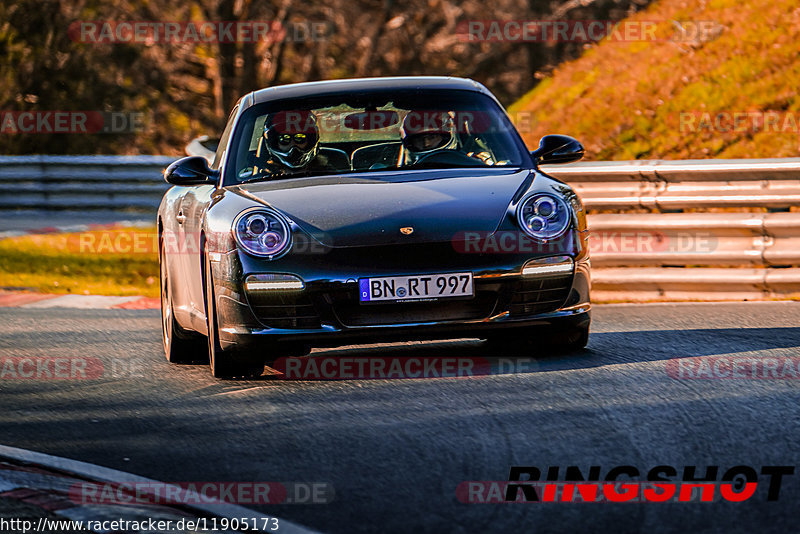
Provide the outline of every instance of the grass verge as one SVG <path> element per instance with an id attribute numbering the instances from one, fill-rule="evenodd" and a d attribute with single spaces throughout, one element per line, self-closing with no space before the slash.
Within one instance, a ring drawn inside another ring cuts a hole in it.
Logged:
<path id="1" fill-rule="evenodd" d="M 94 294 L 120 296 L 140 295 L 150 297 L 159 297 L 159 279 L 156 228 L 120 228 L 73 233 L 28 235 L 8 238 L 0 240 L 0 286 L 4 288 L 27 289 L 48 293 L 69 294 Z"/>
<path id="2" fill-rule="evenodd" d="M 655 40 L 639 41 L 605 40 L 593 46 L 579 59 L 561 65 L 550 76 L 508 109 L 511 114 L 526 118 L 523 136 L 531 148 L 538 146 L 539 137 L 552 132 L 576 136 L 586 147 L 587 159 L 600 160 L 713 158 L 797 157 L 799 153 L 800 116 L 798 43 L 800 39 L 800 8 L 795 0 L 661 0 L 626 21 L 657 22 Z"/>

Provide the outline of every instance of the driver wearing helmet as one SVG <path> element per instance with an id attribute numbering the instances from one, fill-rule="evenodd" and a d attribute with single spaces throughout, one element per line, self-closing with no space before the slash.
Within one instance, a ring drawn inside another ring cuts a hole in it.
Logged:
<path id="1" fill-rule="evenodd" d="M 448 112 L 411 112 L 404 118 L 400 131 L 403 150 L 402 149 L 401 163 L 405 165 L 414 165 L 430 155 L 441 151 L 458 149 L 458 142 L 454 120 Z"/>
<path id="2" fill-rule="evenodd" d="M 282 111 L 268 116 L 265 122 L 262 137 L 259 141 L 256 157 L 260 167 L 271 174 L 290 174 L 294 172 L 305 170 L 323 170 L 328 168 L 328 158 L 320 154 L 320 142 L 319 129 L 316 117 L 311 111 Z M 254 172 L 259 172 L 257 167 Z"/>

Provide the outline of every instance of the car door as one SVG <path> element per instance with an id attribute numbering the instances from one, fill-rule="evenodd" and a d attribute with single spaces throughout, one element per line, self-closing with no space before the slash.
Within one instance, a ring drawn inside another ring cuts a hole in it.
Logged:
<path id="1" fill-rule="evenodd" d="M 185 217 L 183 208 L 186 196 L 192 188 L 181 186 L 175 186 L 167 193 L 167 200 L 164 206 L 164 226 L 163 239 L 166 256 L 165 257 L 169 271 L 170 289 L 172 296 L 173 312 L 178 323 L 184 326 L 192 324 L 191 314 L 192 310 L 189 297 L 189 283 L 185 275 L 187 259 L 185 243 Z"/>
<path id="2" fill-rule="evenodd" d="M 205 321 L 205 313 L 204 294 L 202 286 L 202 252 L 200 238 L 204 216 L 211 202 L 212 195 L 217 188 L 218 185 L 203 185 L 190 188 L 182 200 L 181 209 L 185 218 L 183 222 L 185 243 L 189 253 L 185 255 L 186 261 L 184 267 L 188 279 L 193 281 L 189 288 L 188 298 L 193 310 L 192 314 L 195 321 L 200 320 Z M 238 105 L 232 111 L 225 129 L 220 140 L 211 168 L 216 170 L 220 169 L 226 155 L 225 151 L 237 118 Z"/>

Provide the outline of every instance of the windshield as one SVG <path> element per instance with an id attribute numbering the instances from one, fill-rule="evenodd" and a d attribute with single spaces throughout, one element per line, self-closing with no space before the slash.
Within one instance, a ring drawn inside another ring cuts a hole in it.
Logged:
<path id="1" fill-rule="evenodd" d="M 360 95 L 350 93 L 263 103 L 246 110 L 238 123 L 225 173 L 225 185 L 302 176 L 372 171 L 400 171 L 408 169 L 443 168 L 518 167 L 529 162 L 529 157 L 516 131 L 501 108 L 490 98 L 480 93 L 469 91 L 416 90 L 412 91 L 372 92 Z"/>

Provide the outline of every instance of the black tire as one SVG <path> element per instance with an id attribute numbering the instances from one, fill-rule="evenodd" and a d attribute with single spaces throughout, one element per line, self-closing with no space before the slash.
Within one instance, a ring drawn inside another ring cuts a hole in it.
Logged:
<path id="1" fill-rule="evenodd" d="M 280 347 L 281 356 L 286 357 L 298 357 L 305 356 L 311 353 L 312 349 L 311 345 L 291 343 L 284 346 Z M 273 364 L 276 358 L 272 358 Z"/>
<path id="2" fill-rule="evenodd" d="M 585 327 L 574 327 L 559 333 L 551 338 L 550 343 L 552 347 L 567 352 L 573 352 L 584 349 L 588 343 L 589 339 L 589 328 L 588 325 Z"/>
<path id="3" fill-rule="evenodd" d="M 497 350 L 501 350 L 511 355 L 541 355 L 554 353 L 559 354 L 575 352 L 584 349 L 588 343 L 589 337 L 589 322 L 584 324 L 571 326 L 562 328 L 550 333 L 540 328 L 511 329 L 486 338 L 490 345 Z"/>
<path id="4" fill-rule="evenodd" d="M 207 341 L 208 349 L 208 359 L 212 375 L 216 378 L 228 378 L 238 376 L 251 377 L 260 375 L 264 369 L 264 360 L 256 358 L 248 354 L 239 354 L 232 350 L 223 350 L 220 343 L 218 328 L 218 322 L 215 301 L 214 287 L 212 279 L 211 266 L 208 257 L 207 245 L 204 244 L 203 258 L 204 266 L 204 279 L 206 322 L 208 331 Z"/>
<path id="5" fill-rule="evenodd" d="M 205 339 L 198 334 L 193 334 L 182 329 L 175 319 L 169 278 L 165 263 L 166 259 L 163 238 L 159 243 L 159 259 L 162 326 L 162 341 L 166 359 L 171 363 L 180 364 L 202 361 L 205 354 Z"/>

